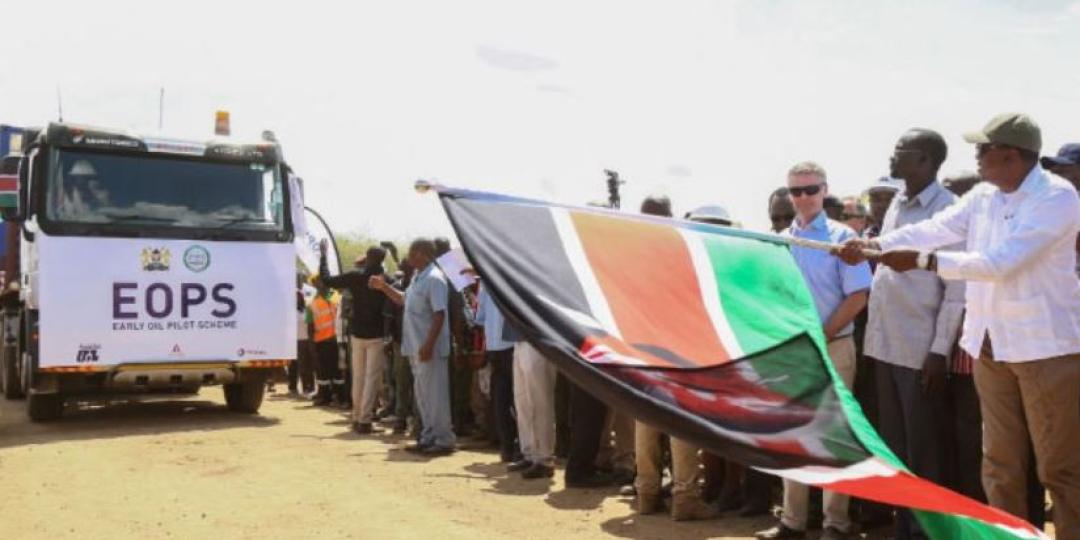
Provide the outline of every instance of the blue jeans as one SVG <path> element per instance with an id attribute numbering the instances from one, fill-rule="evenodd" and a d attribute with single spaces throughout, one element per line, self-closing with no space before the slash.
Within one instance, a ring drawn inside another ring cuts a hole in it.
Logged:
<path id="1" fill-rule="evenodd" d="M 413 374 L 415 399 L 422 425 L 422 430 L 418 441 L 419 445 L 427 445 L 448 448 L 454 447 L 456 439 L 452 429 L 448 361 L 448 357 L 434 357 L 425 363 L 415 356 L 409 359 Z"/>

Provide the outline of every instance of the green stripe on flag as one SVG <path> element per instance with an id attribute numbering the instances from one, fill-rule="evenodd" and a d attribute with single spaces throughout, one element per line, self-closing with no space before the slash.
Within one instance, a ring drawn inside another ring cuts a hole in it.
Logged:
<path id="1" fill-rule="evenodd" d="M 813 300 L 786 246 L 755 240 L 713 235 L 702 238 L 711 263 L 725 316 L 744 352 L 750 354 L 766 349 L 804 332 L 821 334 L 821 326 Z"/>
<path id="2" fill-rule="evenodd" d="M 822 327 L 810 292 L 787 246 L 742 238 L 711 235 L 702 237 L 711 262 L 725 316 L 744 351 L 749 354 L 762 350 L 804 332 L 808 333 L 821 352 L 821 358 L 828 358 Z M 913 511 L 930 538 L 969 539 L 1017 539 L 1017 534 L 984 522 L 960 516 L 924 511 Z M 909 470 L 885 444 L 866 418 L 850 390 L 845 386 L 829 360 L 825 365 L 851 428 L 868 451 L 883 461 L 901 470 Z M 832 447 L 828 436 L 824 442 L 831 452 L 838 456 L 846 455 L 848 449 Z M 769 363 L 755 364 L 758 371 L 768 370 Z M 829 430 L 838 428 L 830 425 Z"/>
<path id="3" fill-rule="evenodd" d="M 4 193 L 0 192 L 0 207 L 5 208 L 13 208 L 17 207 L 18 201 L 17 193 Z"/>

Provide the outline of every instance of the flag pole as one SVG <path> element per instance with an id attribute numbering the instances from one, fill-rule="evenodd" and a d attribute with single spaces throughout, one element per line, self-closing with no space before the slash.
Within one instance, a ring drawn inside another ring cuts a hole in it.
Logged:
<path id="1" fill-rule="evenodd" d="M 764 233 L 756 231 L 750 231 L 709 224 L 713 226 L 726 229 L 740 236 L 775 242 L 787 245 L 819 250 L 833 253 L 843 248 L 843 244 L 838 244 L 772 233 Z M 421 179 L 415 182 L 414 188 L 419 194 L 424 194 L 432 190 L 438 190 L 444 187 L 436 183 Z M 862 253 L 865 258 L 876 259 L 881 256 L 881 251 L 863 248 Z"/>

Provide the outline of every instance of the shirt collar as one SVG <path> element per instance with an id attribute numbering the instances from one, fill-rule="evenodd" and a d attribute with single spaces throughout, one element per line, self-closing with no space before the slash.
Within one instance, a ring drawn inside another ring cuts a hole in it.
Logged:
<path id="1" fill-rule="evenodd" d="M 797 215 L 792 224 L 792 230 L 795 231 L 818 230 L 827 230 L 827 215 L 823 209 L 810 223 L 803 227 L 799 222 L 799 218 Z"/>
<path id="2" fill-rule="evenodd" d="M 1027 195 L 1031 195 L 1040 191 L 1044 188 L 1047 182 L 1046 175 L 1041 166 L 1037 163 L 1027 175 L 1017 191 Z"/>
<path id="3" fill-rule="evenodd" d="M 935 179 L 924 187 L 915 197 L 911 198 L 904 192 L 899 194 L 900 203 L 910 206 L 916 201 L 919 205 L 926 208 L 945 188 Z"/>

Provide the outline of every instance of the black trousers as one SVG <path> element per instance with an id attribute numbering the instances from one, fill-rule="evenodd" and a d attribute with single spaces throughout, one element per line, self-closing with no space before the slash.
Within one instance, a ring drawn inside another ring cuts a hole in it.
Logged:
<path id="1" fill-rule="evenodd" d="M 945 486 L 969 497 L 985 503 L 987 500 L 981 483 L 982 437 L 980 404 L 972 375 L 949 374 L 945 399 L 945 425 L 944 442 L 947 456 L 945 476 Z"/>
<path id="2" fill-rule="evenodd" d="M 555 393 L 556 438 L 555 452 L 556 457 L 565 459 L 569 456 L 570 437 L 570 383 L 561 372 L 556 376 Z"/>
<path id="3" fill-rule="evenodd" d="M 944 432 L 945 402 L 943 395 L 933 396 L 925 394 L 921 384 L 921 371 L 878 361 L 875 367 L 878 395 L 880 433 L 888 446 L 915 474 L 939 484 L 945 480 L 945 447 L 943 437 Z M 897 509 L 897 539 L 905 539 L 922 532 L 911 512 L 905 509 Z"/>
<path id="4" fill-rule="evenodd" d="M 312 358 L 311 341 L 307 340 L 297 340 L 297 360 L 290 361 L 287 368 L 288 384 L 288 388 L 292 391 L 296 391 L 299 385 L 302 389 L 303 393 L 308 394 L 314 390 L 314 380 L 312 367 L 314 363 Z"/>
<path id="5" fill-rule="evenodd" d="M 329 339 L 315 344 L 316 356 L 316 381 L 320 395 L 327 398 L 335 394 L 341 396 L 344 382 L 338 363 L 339 357 L 337 340 Z"/>
<path id="6" fill-rule="evenodd" d="M 495 428 L 498 435 L 502 458 L 506 460 L 513 460 L 519 458 L 521 453 L 519 448 L 517 428 L 514 412 L 514 394 L 512 362 L 513 358 L 513 348 L 500 351 L 487 351 L 485 354 L 487 362 L 491 365 L 491 382 L 492 410 Z"/>
<path id="7" fill-rule="evenodd" d="M 570 384 L 569 414 L 570 428 L 570 442 L 568 459 L 564 477 L 569 481 L 575 481 L 587 478 L 597 473 L 595 464 L 601 441 L 608 408 L 604 403 L 576 385 Z"/>

